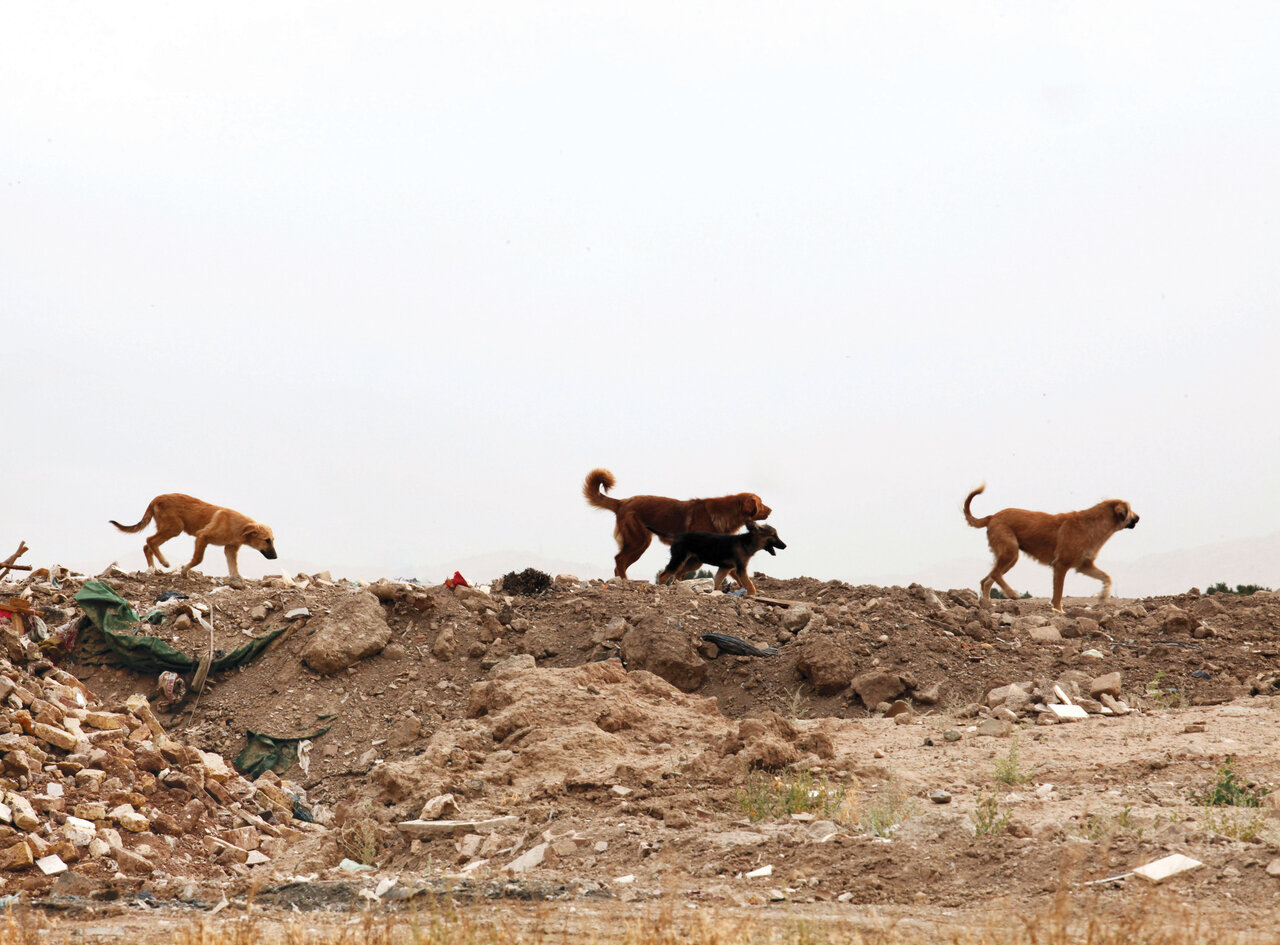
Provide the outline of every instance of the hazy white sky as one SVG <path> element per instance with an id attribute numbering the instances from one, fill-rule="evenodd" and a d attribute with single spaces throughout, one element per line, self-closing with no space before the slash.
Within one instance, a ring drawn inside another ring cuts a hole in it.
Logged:
<path id="1" fill-rule="evenodd" d="M 504 549 L 611 569 L 612 519 L 581 501 L 581 479 L 597 464 L 615 471 L 619 494 L 713 495 L 749 489 L 762 494 L 789 549 L 766 563 L 769 573 L 864 581 L 964 559 L 955 583 L 975 583 L 990 561 L 983 536 L 965 526 L 958 504 L 984 479 L 979 515 L 1010 505 L 1061 511 L 1120 496 L 1143 516 L 1100 556 L 1123 590 L 1122 560 L 1280 530 L 1276 383 L 1280 226 L 1280 5 L 1033 3 L 69 4 L 9 5 L 0 34 L 0 239 L 7 443 L 2 547 L 26 539 L 39 563 L 140 565 L 140 536 L 119 535 L 105 520 L 135 521 L 155 493 L 180 490 L 238 508 L 273 526 L 284 561 L 400 572 Z M 1021 564 L 1015 583 L 1047 594 L 1049 573 Z M 632 576 L 651 576 L 665 561 L 655 549 Z M 246 575 L 277 568 L 246 550 Z M 166 547 L 172 561 L 190 555 L 186 536 Z"/>

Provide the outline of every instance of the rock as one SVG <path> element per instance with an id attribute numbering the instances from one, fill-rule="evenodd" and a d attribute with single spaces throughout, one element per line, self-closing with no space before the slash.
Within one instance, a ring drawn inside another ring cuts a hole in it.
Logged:
<path id="1" fill-rule="evenodd" d="M 454 658 L 457 648 L 457 642 L 456 635 L 452 627 L 445 627 L 438 632 L 431 648 L 432 655 L 443 662 L 448 662 Z"/>
<path id="2" fill-rule="evenodd" d="M 1005 705 L 995 707 L 992 713 L 993 718 L 1002 719 L 1015 724 L 1019 718 L 1018 714 Z"/>
<path id="3" fill-rule="evenodd" d="M 936 804 L 946 804 L 950 803 L 952 799 L 952 795 L 944 789 L 936 789 L 929 793 L 929 800 Z"/>
<path id="4" fill-rule="evenodd" d="M 953 729 L 944 730 L 943 737 L 945 741 L 954 743 L 961 740 L 961 736 L 959 732 Z"/>
<path id="5" fill-rule="evenodd" d="M 21 841 L 5 849 L 0 851 L 0 870 L 13 871 L 29 868 L 34 862 L 31 850 L 26 842 Z"/>
<path id="6" fill-rule="evenodd" d="M 1280 877 L 1280 858 L 1275 858 L 1269 862 L 1266 868 L 1266 873 L 1274 877 Z"/>
<path id="7" fill-rule="evenodd" d="M 1149 619 L 1155 623 L 1161 633 L 1166 635 L 1179 634 L 1190 634 L 1198 624 L 1197 620 L 1190 614 L 1175 605 L 1170 604 L 1159 608 Z"/>
<path id="8" fill-rule="evenodd" d="M 250 618 L 256 622 L 264 621 L 267 618 L 269 610 L 265 604 L 259 604 L 250 611 Z"/>
<path id="9" fill-rule="evenodd" d="M 1012 723 L 1004 719 L 996 718 L 989 718 L 980 723 L 977 729 L 977 734 L 984 736 L 1003 737 L 1008 736 L 1012 731 L 1014 727 Z"/>
<path id="10" fill-rule="evenodd" d="M 383 609 L 374 595 L 362 590 L 339 602 L 329 614 L 313 621 L 314 632 L 301 654 L 303 662 L 317 672 L 327 675 L 337 672 L 381 651 L 391 639 L 391 628 L 387 623 Z"/>
<path id="11" fill-rule="evenodd" d="M 846 653 L 827 638 L 821 637 L 817 639 L 806 640 L 801 646 L 796 666 L 799 673 L 807 679 L 818 695 L 833 695 L 847 688 L 855 675 L 856 667 L 853 661 Z"/>
<path id="12" fill-rule="evenodd" d="M 504 871 L 516 874 L 525 872 L 542 864 L 550 844 L 545 842 L 536 845 L 525 852 L 504 867 Z"/>
<path id="13" fill-rule="evenodd" d="M 623 661 L 629 671 L 640 670 L 651 672 L 685 692 L 692 692 L 701 686 L 707 675 L 707 665 L 697 652 L 689 630 L 676 626 L 676 622 L 656 612 L 649 612 L 638 619 L 634 625 L 624 633 L 621 643 L 621 653 Z"/>
<path id="14" fill-rule="evenodd" d="M 1011 708 L 1024 704 L 1030 700 L 1030 693 L 1033 685 L 1029 682 L 1018 682 L 990 690 L 987 695 L 986 704 L 990 709 L 1012 701 L 1017 704 Z"/>
<path id="15" fill-rule="evenodd" d="M 1128 705 L 1107 693 L 1102 693 L 1100 697 L 1101 703 L 1112 711 L 1115 715 L 1126 715 L 1130 711 Z"/>
<path id="16" fill-rule="evenodd" d="M 783 627 L 793 633 L 797 633 L 808 625 L 812 617 L 812 610 L 805 604 L 788 606 L 782 615 L 780 622 Z"/>
<path id="17" fill-rule="evenodd" d="M 867 708 L 872 709 L 882 702 L 891 702 L 906 691 L 906 686 L 900 676 L 880 671 L 869 671 L 855 676 L 851 682 L 852 687 Z"/>
<path id="18" fill-rule="evenodd" d="M 1093 679 L 1089 686 L 1089 693 L 1092 698 L 1097 699 L 1104 694 L 1108 695 L 1114 698 L 1119 698 L 1122 693 L 1122 679 L 1120 671 L 1114 671 Z"/>
<path id="19" fill-rule="evenodd" d="M 448 816 L 453 816 L 459 814 L 459 808 L 455 796 L 451 793 L 447 793 L 432 798 L 425 803 L 417 819 L 430 821 L 440 820 Z"/>
<path id="20" fill-rule="evenodd" d="M 922 705 L 935 705 L 940 701 L 942 682 L 934 682 L 922 688 L 915 689 L 913 692 L 913 699 L 918 703 Z"/>
<path id="21" fill-rule="evenodd" d="M 112 846 L 110 852 L 122 872 L 131 876 L 149 876 L 155 869 L 154 865 L 145 857 L 122 846 Z"/>
<path id="22" fill-rule="evenodd" d="M 1028 630 L 1028 636 L 1032 641 L 1043 643 L 1060 642 L 1064 635 L 1057 626 L 1050 625 L 1046 626 L 1039 626 L 1033 627 Z"/>

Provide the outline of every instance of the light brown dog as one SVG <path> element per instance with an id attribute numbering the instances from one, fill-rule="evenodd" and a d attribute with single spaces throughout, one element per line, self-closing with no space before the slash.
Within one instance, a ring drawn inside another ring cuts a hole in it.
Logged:
<path id="1" fill-rule="evenodd" d="M 656 533 L 664 543 L 671 544 L 671 537 L 688 532 L 706 532 L 718 534 L 732 534 L 749 522 L 767 519 L 771 511 L 755 493 L 741 493 L 713 498 L 684 500 L 652 495 L 639 495 L 619 500 L 602 493 L 615 485 L 615 478 L 608 470 L 597 468 L 589 473 L 584 483 L 583 494 L 591 506 L 615 512 L 616 520 L 614 536 L 621 551 L 615 556 L 615 575 L 625 579 L 627 568 L 641 557 Z"/>
<path id="2" fill-rule="evenodd" d="M 157 496 L 150 503 L 142 520 L 135 525 L 125 526 L 114 520 L 109 521 L 122 531 L 132 533 L 140 531 L 154 518 L 157 530 L 143 545 L 149 570 L 157 559 L 162 567 L 170 566 L 159 549 L 163 543 L 185 531 L 196 538 L 193 559 L 181 569 L 183 576 L 202 561 L 206 547 L 210 544 L 224 546 L 230 577 L 240 579 L 237 564 L 237 552 L 242 544 L 260 551 L 268 560 L 277 558 L 272 530 L 236 511 L 208 503 L 188 495 L 175 493 Z"/>
<path id="3" fill-rule="evenodd" d="M 986 528 L 989 545 L 995 556 L 995 566 L 981 582 L 980 598 L 987 598 L 993 583 L 997 583 L 1008 598 L 1015 600 L 1018 596 L 1004 579 L 1004 574 L 1013 567 L 1022 550 L 1036 560 L 1053 568 L 1054 576 L 1052 608 L 1055 613 L 1062 613 L 1062 597 L 1066 573 L 1072 569 L 1101 581 L 1104 585 L 1099 598 L 1108 599 L 1113 582 L 1109 575 L 1095 566 L 1094 560 L 1104 543 L 1119 530 L 1133 528 L 1140 519 L 1128 502 L 1115 499 L 1105 500 L 1086 510 L 1056 514 L 1009 508 L 983 518 L 975 518 L 970 511 L 971 500 L 986 489 L 984 484 L 968 494 L 963 509 L 968 525 L 977 528 Z"/>

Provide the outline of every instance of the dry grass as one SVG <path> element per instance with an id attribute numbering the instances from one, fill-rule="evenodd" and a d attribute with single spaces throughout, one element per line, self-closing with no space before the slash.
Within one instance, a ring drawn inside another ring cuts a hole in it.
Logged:
<path id="1" fill-rule="evenodd" d="M 626 906 L 596 904 L 577 917 L 564 905 L 534 907 L 519 913 L 490 904 L 469 909 L 445 901 L 425 904 L 421 910 L 392 913 L 376 907 L 350 914 L 271 914 L 251 910 L 249 914 L 200 918 L 175 931 L 103 936 L 103 940 L 145 945 L 161 942 L 183 945 L 550 945 L 557 942 L 584 945 L 843 945 L 1187 945 L 1239 945 L 1276 940 L 1276 932 L 1250 934 L 1225 928 L 1222 916 L 1207 921 L 1178 903 L 1173 893 L 1136 886 L 1126 890 L 1127 906 L 1121 911 L 1088 893 L 1064 889 L 1039 910 L 1019 912 L 995 905 L 987 922 L 939 924 L 882 920 L 850 907 L 849 918 L 805 917 L 775 909 L 761 910 L 746 917 L 742 909 L 688 908 L 686 903 L 667 900 L 636 917 L 624 918 Z M 74 923 L 48 921 L 41 913 L 24 912 L 19 918 L 10 913 L 0 918 L 0 945 L 29 945 L 100 940 Z M 99 933 L 111 923 L 98 918 L 90 924 Z M 118 931 L 124 931 L 137 916 L 129 915 Z"/>

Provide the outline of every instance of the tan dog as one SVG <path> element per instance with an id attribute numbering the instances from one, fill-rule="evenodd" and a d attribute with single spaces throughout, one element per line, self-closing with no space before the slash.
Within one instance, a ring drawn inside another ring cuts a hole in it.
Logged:
<path id="1" fill-rule="evenodd" d="M 1008 598 L 1015 600 L 1018 596 L 1004 579 L 1004 574 L 1013 567 L 1022 550 L 1038 561 L 1054 568 L 1052 608 L 1055 613 L 1062 613 L 1062 596 L 1066 573 L 1072 569 L 1101 581 L 1104 585 L 1099 598 L 1106 599 L 1110 596 L 1112 581 L 1109 575 L 1095 566 L 1094 560 L 1104 543 L 1119 530 L 1133 528 L 1140 520 L 1127 501 L 1107 499 L 1086 510 L 1056 514 L 1008 508 L 980 519 L 971 515 L 970 504 L 973 498 L 985 490 L 985 483 L 969 494 L 964 503 L 964 513 L 969 526 L 987 529 L 988 544 L 995 555 L 995 566 L 981 582 L 980 598 L 987 598 L 993 583 L 997 583 Z"/>
<path id="2" fill-rule="evenodd" d="M 205 502 L 188 495 L 175 493 L 157 496 L 150 503 L 142 520 L 135 525 L 125 526 L 114 520 L 109 521 L 122 531 L 132 533 L 140 531 L 154 518 L 157 532 L 145 541 L 144 548 L 148 569 L 153 568 L 155 559 L 164 567 L 170 566 L 159 549 L 163 543 L 185 531 L 196 538 L 193 559 L 181 569 L 184 576 L 202 560 L 206 547 L 210 544 L 224 546 L 230 576 L 238 581 L 237 552 L 242 544 L 260 551 L 268 559 L 276 559 L 272 530 L 236 511 Z"/>
<path id="3" fill-rule="evenodd" d="M 615 575 L 624 579 L 628 567 L 642 556 L 656 532 L 664 543 L 670 544 L 672 536 L 688 532 L 705 532 L 719 534 L 732 534 L 749 522 L 767 519 L 771 511 L 755 493 L 741 493 L 714 498 L 683 500 L 651 495 L 639 495 L 620 500 L 604 495 L 602 489 L 612 489 L 616 478 L 607 470 L 599 468 L 589 472 L 584 483 L 583 493 L 588 503 L 597 508 L 613 511 L 616 517 L 614 535 L 620 549 L 615 558 Z"/>

